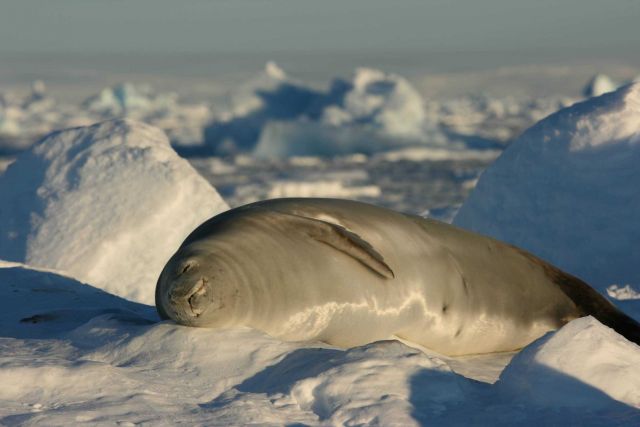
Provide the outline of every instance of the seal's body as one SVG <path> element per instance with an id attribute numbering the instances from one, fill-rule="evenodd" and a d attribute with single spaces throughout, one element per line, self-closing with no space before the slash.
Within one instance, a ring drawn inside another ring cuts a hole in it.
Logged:
<path id="1" fill-rule="evenodd" d="M 243 206 L 215 216 L 194 230 L 163 269 L 156 288 L 156 305 L 161 316 L 185 325 L 210 327 L 249 326 L 285 340 L 321 340 L 337 346 L 348 347 L 396 336 L 448 355 L 461 355 L 516 350 L 574 318 L 591 314 L 637 343 L 640 339 L 640 325 L 622 313 L 582 281 L 515 247 L 437 221 L 406 215 L 376 206 L 352 201 L 329 199 L 275 199 Z"/>

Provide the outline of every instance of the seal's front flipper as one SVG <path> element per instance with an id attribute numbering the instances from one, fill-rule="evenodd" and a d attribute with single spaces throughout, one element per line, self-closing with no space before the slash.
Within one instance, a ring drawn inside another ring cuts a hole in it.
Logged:
<path id="1" fill-rule="evenodd" d="M 387 279 L 392 279 L 395 277 L 394 273 L 391 269 L 385 262 L 383 257 L 372 245 L 355 233 L 351 232 L 341 225 L 319 219 L 287 213 L 279 212 L 283 219 L 291 222 L 292 226 L 301 231 L 311 238 L 328 245 L 338 250 L 355 259 L 368 268 L 377 274 Z"/>

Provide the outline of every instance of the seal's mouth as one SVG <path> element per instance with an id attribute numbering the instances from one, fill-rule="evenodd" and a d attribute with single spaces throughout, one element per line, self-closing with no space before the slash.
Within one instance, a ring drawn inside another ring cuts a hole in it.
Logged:
<path id="1" fill-rule="evenodd" d="M 187 292 L 180 292 L 179 288 L 171 292 L 170 298 L 175 308 L 182 312 L 189 317 L 196 318 L 203 314 L 211 303 L 211 289 L 206 278 L 202 277 L 194 285 L 189 288 Z"/>
<path id="2" fill-rule="evenodd" d="M 192 314 L 196 317 L 200 316 L 205 310 L 207 305 L 203 304 L 207 299 L 209 288 L 206 279 L 202 278 L 198 283 L 193 289 L 187 300 Z"/>

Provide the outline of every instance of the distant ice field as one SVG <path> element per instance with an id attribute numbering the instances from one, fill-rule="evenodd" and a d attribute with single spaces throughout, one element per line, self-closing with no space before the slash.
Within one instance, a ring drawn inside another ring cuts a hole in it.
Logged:
<path id="1" fill-rule="evenodd" d="M 233 207 L 268 198 L 283 197 L 329 197 L 353 199 L 376 204 L 404 212 L 416 214 L 428 214 L 449 222 L 458 208 L 473 188 L 479 175 L 492 162 L 493 158 L 482 158 L 433 160 L 418 157 L 418 153 L 414 153 L 415 157 L 395 158 L 390 155 L 369 156 L 359 155 L 345 156 L 328 159 L 316 157 L 296 157 L 288 159 L 274 160 L 255 159 L 250 157 L 239 157 L 233 160 L 225 160 L 213 157 L 189 159 L 191 163 L 201 175 L 215 187 L 227 203 Z"/>

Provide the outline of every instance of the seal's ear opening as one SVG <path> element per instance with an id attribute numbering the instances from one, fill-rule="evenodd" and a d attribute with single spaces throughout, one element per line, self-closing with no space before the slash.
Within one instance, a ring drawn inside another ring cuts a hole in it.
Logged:
<path id="1" fill-rule="evenodd" d="M 190 270 L 198 266 L 199 265 L 197 261 L 193 259 L 188 259 L 179 265 L 176 272 L 177 274 L 175 275 L 179 276 L 186 273 Z"/>

